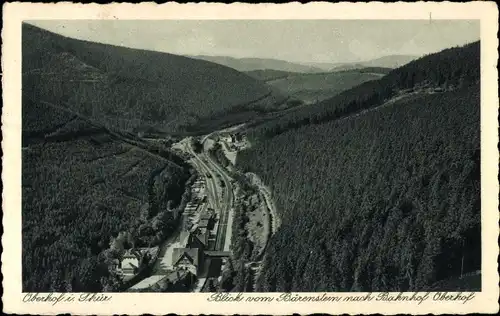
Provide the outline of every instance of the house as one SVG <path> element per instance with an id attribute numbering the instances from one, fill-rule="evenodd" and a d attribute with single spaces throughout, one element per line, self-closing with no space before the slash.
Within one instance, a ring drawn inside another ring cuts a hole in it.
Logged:
<path id="1" fill-rule="evenodd" d="M 213 229 L 213 227 L 215 223 L 215 213 L 213 209 L 209 209 L 207 210 L 206 210 L 200 214 L 200 221 L 198 226 L 201 228 L 205 228 L 209 230 Z"/>
<path id="2" fill-rule="evenodd" d="M 198 227 L 203 228 L 207 228 L 209 224 L 209 220 L 205 219 L 201 219 L 198 225 Z"/>
<path id="3" fill-rule="evenodd" d="M 196 275 L 193 275 L 190 271 L 184 270 L 178 270 L 171 273 L 162 279 L 161 283 L 163 284 L 162 288 L 166 289 L 166 291 L 171 292 L 178 292 L 182 291 L 185 286 L 186 282 L 189 284 L 193 284 Z"/>
<path id="4" fill-rule="evenodd" d="M 203 188 L 205 185 L 204 179 L 199 178 L 199 179 L 194 182 L 192 186 L 194 188 Z"/>
<path id="5" fill-rule="evenodd" d="M 188 211 L 195 211 L 198 207 L 199 205 L 196 203 L 192 202 L 188 202 L 186 205 L 185 210 Z"/>
<path id="6" fill-rule="evenodd" d="M 201 220 L 210 220 L 214 218 L 215 216 L 215 211 L 211 208 L 209 208 L 203 212 L 202 213 L 200 217 Z"/>
<path id="7" fill-rule="evenodd" d="M 202 204 L 203 202 L 203 198 L 205 195 L 204 189 L 200 189 L 199 191 L 193 191 L 193 200 L 198 204 Z M 198 207 L 199 208 L 201 205 L 198 206 Z"/>
<path id="8" fill-rule="evenodd" d="M 206 249 L 208 245 L 209 233 L 210 232 L 206 229 L 201 229 L 198 227 L 190 233 L 188 240 L 187 247 L 194 248 Z"/>
<path id="9" fill-rule="evenodd" d="M 137 273 L 141 265 L 142 261 L 142 255 L 135 249 L 130 249 L 125 252 L 125 253 L 122 258 L 121 265 L 121 269 L 123 274 L 126 275 L 133 275 Z"/>
<path id="10" fill-rule="evenodd" d="M 198 275 L 199 270 L 202 265 L 203 261 L 203 251 L 198 248 L 175 248 L 172 255 L 173 261 L 173 265 L 176 269 L 181 270 L 185 270 L 195 275 Z"/>

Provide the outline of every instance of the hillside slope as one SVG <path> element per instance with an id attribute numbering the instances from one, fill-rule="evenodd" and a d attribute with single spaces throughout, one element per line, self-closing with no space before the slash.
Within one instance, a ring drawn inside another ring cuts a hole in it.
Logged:
<path id="1" fill-rule="evenodd" d="M 188 56 L 190 57 L 208 61 L 227 66 L 243 72 L 255 70 L 263 70 L 267 69 L 280 71 L 308 73 L 323 72 L 321 68 L 276 59 L 264 58 L 237 58 L 225 56 L 209 56 L 200 55 L 196 56 Z"/>
<path id="2" fill-rule="evenodd" d="M 119 281 L 108 269 L 114 259 L 120 258 L 122 248 L 115 241 L 119 234 L 128 234 L 126 241 L 139 247 L 156 246 L 172 232 L 176 220 L 170 210 L 181 207 L 185 184 L 190 174 L 189 168 L 172 154 L 155 152 L 146 147 L 135 146 L 125 138 L 56 105 L 44 102 L 35 102 L 24 99 L 22 111 L 23 116 L 22 187 L 22 229 L 23 245 L 22 269 L 23 291 L 68 291 L 87 292 L 118 289 Z"/>
<path id="3" fill-rule="evenodd" d="M 252 130 L 251 134 L 254 138 L 267 137 L 275 135 L 291 129 L 310 124 L 317 124 L 350 115 L 375 106 L 379 106 L 391 98 L 420 89 L 434 89 L 451 90 L 479 83 L 480 74 L 479 41 L 462 47 L 446 49 L 439 53 L 429 55 L 413 61 L 406 65 L 391 71 L 381 79 L 368 81 L 348 90 L 344 91 L 333 97 L 311 106 L 292 109 L 278 119 L 265 121 Z"/>
<path id="4" fill-rule="evenodd" d="M 449 282 L 436 282 L 459 276 L 463 268 L 464 273 L 479 270 L 481 266 L 480 125 L 479 42 L 465 47 L 452 49 L 420 59 L 394 71 L 382 79 L 366 83 L 313 107 L 302 108 L 292 115 L 267 124 L 265 128 L 253 134 L 253 147 L 242 152 L 237 161 L 239 168 L 259 175 L 273 191 L 283 223 L 269 245 L 257 291 L 420 291 L 428 289 L 439 290 L 441 285 L 449 291 Z M 477 282 L 468 289 L 477 289 Z"/>
<path id="5" fill-rule="evenodd" d="M 367 81 L 379 79 L 391 70 L 387 68 L 363 68 L 361 69 L 322 73 L 297 73 L 268 70 L 258 70 L 246 72 L 251 76 L 261 80 L 285 94 L 308 103 L 312 103 L 330 98 L 342 92 Z"/>
<path id="6" fill-rule="evenodd" d="M 192 131 L 199 121 L 205 121 L 223 116 L 228 112 L 263 111 L 274 109 L 282 103 L 284 98 L 267 86 L 256 80 L 233 69 L 204 61 L 164 53 L 127 48 L 71 39 L 38 28 L 27 24 L 23 24 L 22 44 L 23 54 L 23 95 L 32 99 L 56 103 L 88 117 L 98 118 L 106 126 L 132 131 L 153 130 L 165 132 L 184 131 L 190 126 Z"/>

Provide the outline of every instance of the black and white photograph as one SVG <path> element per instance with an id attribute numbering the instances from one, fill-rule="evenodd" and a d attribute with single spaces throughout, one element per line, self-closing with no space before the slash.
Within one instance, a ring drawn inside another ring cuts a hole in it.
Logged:
<path id="1" fill-rule="evenodd" d="M 409 292 L 426 293 L 434 300 L 461 300 L 461 293 L 479 293 L 484 290 L 482 224 L 482 174 L 489 172 L 482 165 L 482 58 L 484 54 L 480 19 L 443 19 L 430 13 L 420 19 L 59 19 L 24 19 L 21 25 L 21 196 L 21 277 L 21 293 L 94 293 L 89 302 L 109 293 L 203 293 L 222 298 L 243 293 L 287 293 L 289 301 L 302 293 L 398 293 Z"/>
<path id="2" fill-rule="evenodd" d="M 480 59 L 479 25 L 478 21 L 419 21 L 94 21 L 26 21 L 23 25 L 22 163 L 23 291 L 87 292 L 116 291 L 203 292 L 259 292 L 481 290 L 480 159 Z"/>

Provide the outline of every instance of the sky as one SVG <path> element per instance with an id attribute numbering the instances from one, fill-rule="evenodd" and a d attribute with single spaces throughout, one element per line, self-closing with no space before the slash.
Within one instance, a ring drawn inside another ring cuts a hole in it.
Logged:
<path id="1" fill-rule="evenodd" d="M 473 20 L 165 20 L 157 21 L 135 20 L 39 20 L 26 22 L 69 37 L 122 46 L 159 51 L 182 55 L 205 55 L 218 56 L 271 58 L 297 62 L 320 62 L 335 63 L 364 61 L 390 55 L 422 55 L 439 51 L 443 49 L 476 41 L 480 38 L 479 20 Z"/>

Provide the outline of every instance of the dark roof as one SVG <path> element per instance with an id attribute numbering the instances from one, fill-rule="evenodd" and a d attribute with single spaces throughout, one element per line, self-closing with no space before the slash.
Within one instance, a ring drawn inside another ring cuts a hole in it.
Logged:
<path id="1" fill-rule="evenodd" d="M 208 243 L 209 235 L 209 231 L 205 229 L 201 231 L 195 236 L 205 245 L 209 244 Z"/>
<path id="2" fill-rule="evenodd" d="M 208 219 L 201 219 L 199 222 L 198 228 L 199 227 L 207 227 L 209 223 Z"/>
<path id="3" fill-rule="evenodd" d="M 184 277 L 189 272 L 185 271 L 175 271 L 166 276 L 165 279 L 173 283 L 177 282 L 178 281 Z"/>
<path id="4" fill-rule="evenodd" d="M 213 212 L 207 210 L 202 213 L 200 218 L 202 219 L 200 220 L 208 220 L 212 218 L 214 214 L 213 213 Z"/>
<path id="5" fill-rule="evenodd" d="M 203 229 L 197 228 L 191 232 L 188 244 L 192 246 L 194 244 L 196 247 L 196 242 L 194 242 L 194 240 L 198 240 L 202 245 L 206 246 L 208 243 L 209 236 L 209 232 L 207 229 Z"/>
<path id="6" fill-rule="evenodd" d="M 175 265 L 184 257 L 188 259 L 194 266 L 198 266 L 199 262 L 199 257 L 200 249 L 198 248 L 175 248 L 173 251 L 173 259 L 174 265 Z"/>

